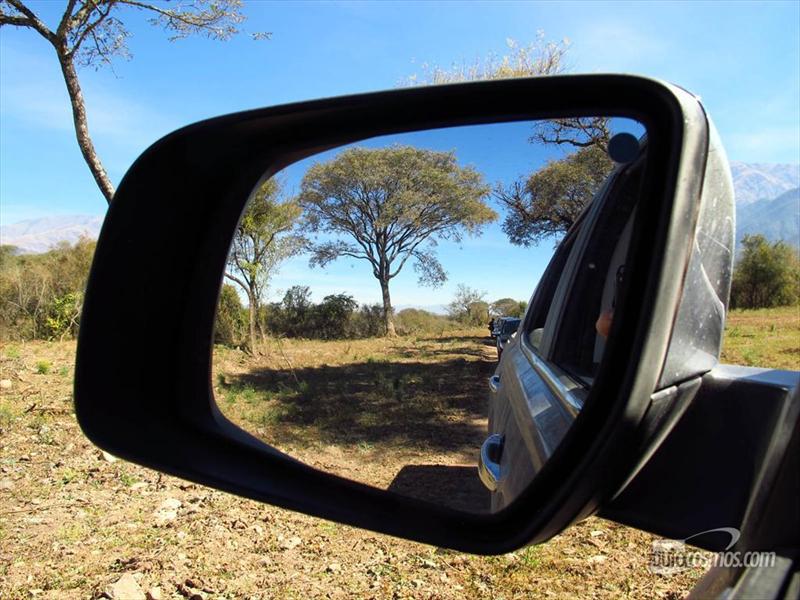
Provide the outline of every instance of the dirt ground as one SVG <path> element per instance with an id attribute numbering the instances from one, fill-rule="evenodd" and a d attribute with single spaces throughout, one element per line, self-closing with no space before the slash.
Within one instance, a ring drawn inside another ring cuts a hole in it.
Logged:
<path id="1" fill-rule="evenodd" d="M 255 362 L 237 352 L 219 349 L 215 357 L 216 392 L 222 412 L 237 424 L 277 448 L 317 468 L 381 488 L 475 512 L 489 511 L 489 495 L 476 476 L 478 453 L 487 431 L 487 381 L 496 366 L 496 349 L 479 328 L 436 337 L 315 342 L 291 340 L 272 340 L 264 345 L 265 356 Z"/>
<path id="2" fill-rule="evenodd" d="M 152 598 L 394 598 L 682 598 L 702 573 L 698 569 L 673 576 L 652 575 L 647 568 L 653 536 L 597 518 L 587 519 L 545 544 L 496 557 L 473 556 L 380 535 L 267 506 L 169 477 L 104 454 L 84 438 L 73 416 L 71 380 L 75 354 L 73 342 L 0 343 L 0 407 L 0 598 L 131 598 L 148 596 Z M 493 354 L 477 330 L 439 338 L 329 342 L 285 340 L 267 345 L 265 356 L 254 359 L 232 349 L 216 352 L 214 386 L 221 409 L 240 425 L 316 467 L 386 487 L 393 485 L 403 464 L 459 466 L 474 464 L 474 445 L 485 428 L 480 391 L 493 367 Z M 752 312 L 739 320 L 733 315 L 729 329 L 738 327 L 727 357 L 757 352 L 745 343 L 770 333 L 775 314 L 754 325 Z M 794 360 L 799 337 L 790 330 L 775 355 Z M 786 325 L 800 331 L 792 312 Z"/>

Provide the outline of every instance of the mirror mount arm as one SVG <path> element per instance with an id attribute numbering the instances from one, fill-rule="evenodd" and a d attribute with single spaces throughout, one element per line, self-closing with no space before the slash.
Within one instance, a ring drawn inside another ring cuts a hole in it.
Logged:
<path id="1" fill-rule="evenodd" d="M 765 510 L 772 503 L 795 502 L 800 470 L 789 466 L 800 458 L 800 373 L 721 365 L 705 375 L 694 391 L 687 390 L 693 398 L 675 426 L 638 472 L 598 514 L 603 517 L 675 540 L 691 539 L 689 543 L 713 551 L 723 550 L 727 541 L 718 536 L 692 537 L 699 533 L 721 527 L 733 527 L 741 532 L 741 549 L 800 548 L 800 513 L 796 510 Z M 763 522 L 756 522 L 750 515 L 766 515 Z M 781 523 L 770 523 L 770 515 L 777 515 Z M 794 522 L 786 522 L 786 514 L 793 515 Z"/>

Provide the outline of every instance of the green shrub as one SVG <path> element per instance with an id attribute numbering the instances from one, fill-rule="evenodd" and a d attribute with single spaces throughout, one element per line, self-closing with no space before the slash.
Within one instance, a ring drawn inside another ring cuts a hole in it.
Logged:
<path id="1" fill-rule="evenodd" d="M 800 298 L 800 260 L 797 249 L 781 241 L 770 243 L 763 235 L 745 235 L 742 241 L 742 250 L 734 270 L 731 294 L 731 308 L 766 308 L 796 304 Z"/>
<path id="2" fill-rule="evenodd" d="M 77 333 L 84 291 L 96 242 L 86 239 L 82 239 L 73 245 L 64 242 L 48 252 L 37 254 L 18 254 L 14 248 L 0 245 L 0 337 L 7 339 L 42 339 L 63 338 Z"/>
<path id="3" fill-rule="evenodd" d="M 220 291 L 216 316 L 214 338 L 215 343 L 235 347 L 243 344 L 246 338 L 248 327 L 248 320 L 247 313 L 233 285 L 224 284 Z"/>
<path id="4" fill-rule="evenodd" d="M 45 320 L 47 335 L 51 339 L 55 338 L 62 339 L 68 335 L 73 335 L 77 334 L 78 324 L 83 301 L 83 292 L 69 292 L 61 296 L 53 299 L 49 309 L 49 314 Z"/>
<path id="5" fill-rule="evenodd" d="M 408 308 L 400 311 L 396 317 L 396 325 L 398 332 L 404 335 L 433 334 L 440 334 L 447 330 L 451 330 L 459 326 L 458 324 L 446 316 L 433 313 L 420 309 Z"/>
<path id="6" fill-rule="evenodd" d="M 358 304 L 352 296 L 343 293 L 326 296 L 321 303 L 316 304 L 311 301 L 311 290 L 305 286 L 294 286 L 288 290 L 280 302 L 269 305 L 266 315 L 266 323 L 269 333 L 282 337 L 295 337 L 313 339 L 349 339 L 379 336 L 384 334 L 383 312 L 381 305 L 364 305 L 359 308 Z"/>

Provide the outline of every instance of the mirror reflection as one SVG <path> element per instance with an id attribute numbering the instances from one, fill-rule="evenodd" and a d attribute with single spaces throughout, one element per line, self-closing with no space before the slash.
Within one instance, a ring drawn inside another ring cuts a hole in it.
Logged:
<path id="1" fill-rule="evenodd" d="M 233 239 L 218 305 L 215 330 L 214 387 L 217 405 L 228 419 L 274 447 L 320 470 L 443 506 L 476 513 L 501 510 L 524 490 L 554 451 L 580 411 L 598 371 L 613 320 L 616 293 L 624 278 L 624 265 L 646 147 L 643 126 L 627 118 L 585 117 L 552 121 L 503 123 L 412 132 L 370 139 L 312 156 L 257 184 Z"/>

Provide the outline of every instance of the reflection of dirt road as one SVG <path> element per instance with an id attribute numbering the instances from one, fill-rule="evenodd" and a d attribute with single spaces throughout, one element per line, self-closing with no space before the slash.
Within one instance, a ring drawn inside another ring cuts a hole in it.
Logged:
<path id="1" fill-rule="evenodd" d="M 478 451 L 487 431 L 487 380 L 496 365 L 493 353 L 480 336 L 452 335 L 441 338 L 401 338 L 394 340 L 363 340 L 344 342 L 283 341 L 284 362 L 274 357 L 247 364 L 245 369 L 218 365 L 224 385 L 220 386 L 218 402 L 225 415 L 274 446 L 320 469 L 373 485 L 428 500 L 449 497 L 449 505 L 464 508 L 471 502 L 476 510 L 486 509 L 476 470 Z"/>

